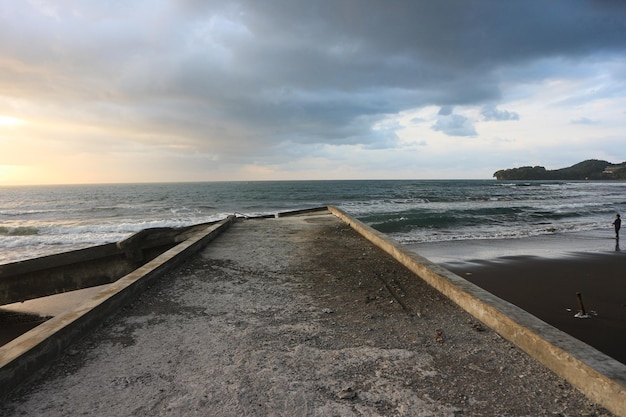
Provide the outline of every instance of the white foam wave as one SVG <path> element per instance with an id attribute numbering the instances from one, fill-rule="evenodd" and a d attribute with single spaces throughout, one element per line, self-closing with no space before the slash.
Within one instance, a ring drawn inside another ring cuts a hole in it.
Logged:
<path id="1" fill-rule="evenodd" d="M 45 254 L 57 253 L 66 250 L 78 249 L 90 246 L 120 241 L 141 230 L 149 228 L 166 227 L 184 227 L 196 224 L 216 221 L 225 218 L 229 214 L 225 213 L 205 216 L 201 218 L 190 218 L 134 220 L 130 219 L 92 224 L 56 224 L 40 226 L 35 233 L 0 233 L 0 247 L 4 248 L 0 256 L 0 264 L 20 260 L 27 259 Z"/>

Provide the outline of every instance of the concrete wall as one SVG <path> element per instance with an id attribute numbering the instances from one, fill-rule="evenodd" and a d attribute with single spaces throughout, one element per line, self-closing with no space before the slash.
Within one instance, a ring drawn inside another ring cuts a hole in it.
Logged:
<path id="1" fill-rule="evenodd" d="M 582 342 L 551 326 L 516 306 L 503 300 L 413 252 L 407 250 L 399 243 L 350 216 L 341 210 L 329 205 L 329 211 L 395 259 L 472 315 L 568 381 L 593 401 L 603 406 L 617 415 L 626 417 L 626 366 Z"/>
<path id="2" fill-rule="evenodd" d="M 104 284 L 111 283 L 148 262 L 200 230 L 213 223 L 207 223 L 181 228 L 152 228 L 142 230 L 120 242 L 94 246 L 82 249 L 0 265 L 0 305 L 12 303 Z"/>
<path id="3" fill-rule="evenodd" d="M 132 270 L 123 253 L 113 243 L 75 251 L 7 264 L 0 266 L 0 305 L 12 303 L 68 291 L 107 283 L 119 278 Z"/>
<path id="4" fill-rule="evenodd" d="M 108 286 L 78 308 L 50 319 L 0 348 L 0 398 L 4 397 L 11 389 L 24 381 L 35 372 L 55 358 L 75 340 L 83 336 L 107 317 L 118 310 L 151 284 L 157 278 L 178 265 L 190 256 L 196 253 L 217 236 L 229 227 L 235 219 L 231 217 L 201 230 L 186 240 Z"/>

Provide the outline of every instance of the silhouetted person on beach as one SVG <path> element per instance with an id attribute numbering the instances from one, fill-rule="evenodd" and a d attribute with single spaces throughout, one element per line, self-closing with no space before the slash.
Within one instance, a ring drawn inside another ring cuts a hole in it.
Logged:
<path id="1" fill-rule="evenodd" d="M 619 240 L 619 231 L 621 227 L 621 221 L 620 214 L 616 214 L 616 218 L 612 225 L 614 225 L 616 237 L 616 240 Z"/>

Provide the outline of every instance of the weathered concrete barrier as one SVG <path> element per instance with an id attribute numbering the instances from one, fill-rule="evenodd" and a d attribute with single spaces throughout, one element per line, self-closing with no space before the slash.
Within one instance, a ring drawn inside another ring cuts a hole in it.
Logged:
<path id="1" fill-rule="evenodd" d="M 626 417 L 626 366 L 586 344 L 542 321 L 518 307 L 501 299 L 419 255 L 405 249 L 401 244 L 350 216 L 338 208 L 329 206 L 329 211 L 428 283 L 472 315 L 568 381 L 594 402 L 598 403 L 617 415 Z"/>
<path id="2" fill-rule="evenodd" d="M 278 213 L 276 217 L 285 217 L 304 214 L 313 213 L 321 211 L 328 211 L 328 208 L 325 206 L 319 206 L 321 207 L 316 207 L 310 208 L 291 211 Z"/>
<path id="3" fill-rule="evenodd" d="M 140 231 L 120 242 L 100 245 L 78 250 L 0 265 L 0 305 L 12 303 L 94 286 L 111 283 L 141 266 L 186 239 L 194 233 L 207 227 L 209 223 L 181 228 L 153 228 Z"/>
<path id="4" fill-rule="evenodd" d="M 231 225 L 236 217 L 232 216 L 222 221 L 204 228 L 144 265 L 111 284 L 76 309 L 52 318 L 0 348 L 0 398 L 4 397 L 9 391 L 56 357 L 75 340 L 91 330 L 108 316 L 130 301 L 147 287 L 157 278 L 178 265 L 190 256 L 197 252 Z"/>

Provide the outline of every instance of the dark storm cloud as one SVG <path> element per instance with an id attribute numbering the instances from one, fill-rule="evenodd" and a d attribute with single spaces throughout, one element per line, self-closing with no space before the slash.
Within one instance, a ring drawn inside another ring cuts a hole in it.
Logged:
<path id="1" fill-rule="evenodd" d="M 100 124 L 121 120 L 131 128 L 162 131 L 198 148 L 233 154 L 283 141 L 303 143 L 361 144 L 373 148 L 395 145 L 394 126 L 382 130 L 374 128 L 389 115 L 430 105 L 441 106 L 440 118 L 432 128 L 450 135 L 476 135 L 470 119 L 452 113 L 453 106 L 494 104 L 482 110 L 485 120 L 515 120 L 518 114 L 497 109 L 501 83 L 531 82 L 545 77 L 542 67 L 532 64 L 557 57 L 564 61 L 549 70 L 556 73 L 585 58 L 626 53 L 626 7 L 620 2 L 448 0 L 444 1 L 391 1 L 326 0 L 310 2 L 278 1 L 181 1 L 166 2 L 30 3 L 36 6 L 1 6 L 0 26 L 1 77 L 9 81 L 0 84 L 5 95 L 43 97 L 73 114 L 99 109 Z M 520 79 L 502 79 L 503 69 L 532 68 L 518 73 Z"/>
<path id="2" fill-rule="evenodd" d="M 233 72 L 216 74 L 211 64 L 203 61 L 203 48 L 198 48 L 178 75 L 182 95 L 198 95 L 199 100 L 217 96 L 229 107 L 224 115 L 231 122 L 249 126 L 265 137 L 279 138 L 285 136 L 302 142 L 360 143 L 369 144 L 380 139 L 370 131 L 373 124 L 390 114 L 427 105 L 479 105 L 500 98 L 498 70 L 554 56 L 564 57 L 575 61 L 588 55 L 625 49 L 624 8 L 610 3 L 594 5 L 583 3 L 530 1 L 520 2 L 464 1 L 438 2 L 393 2 L 325 1 L 311 2 L 269 1 L 229 2 L 227 8 L 216 8 L 215 4 L 200 2 L 182 2 L 187 16 L 197 22 L 210 16 L 217 10 L 242 29 L 222 39 L 229 55 L 225 70 Z M 515 119 L 516 114 L 493 108 L 485 117 L 491 120 Z M 217 85 L 211 83 L 211 76 L 225 79 Z"/>

